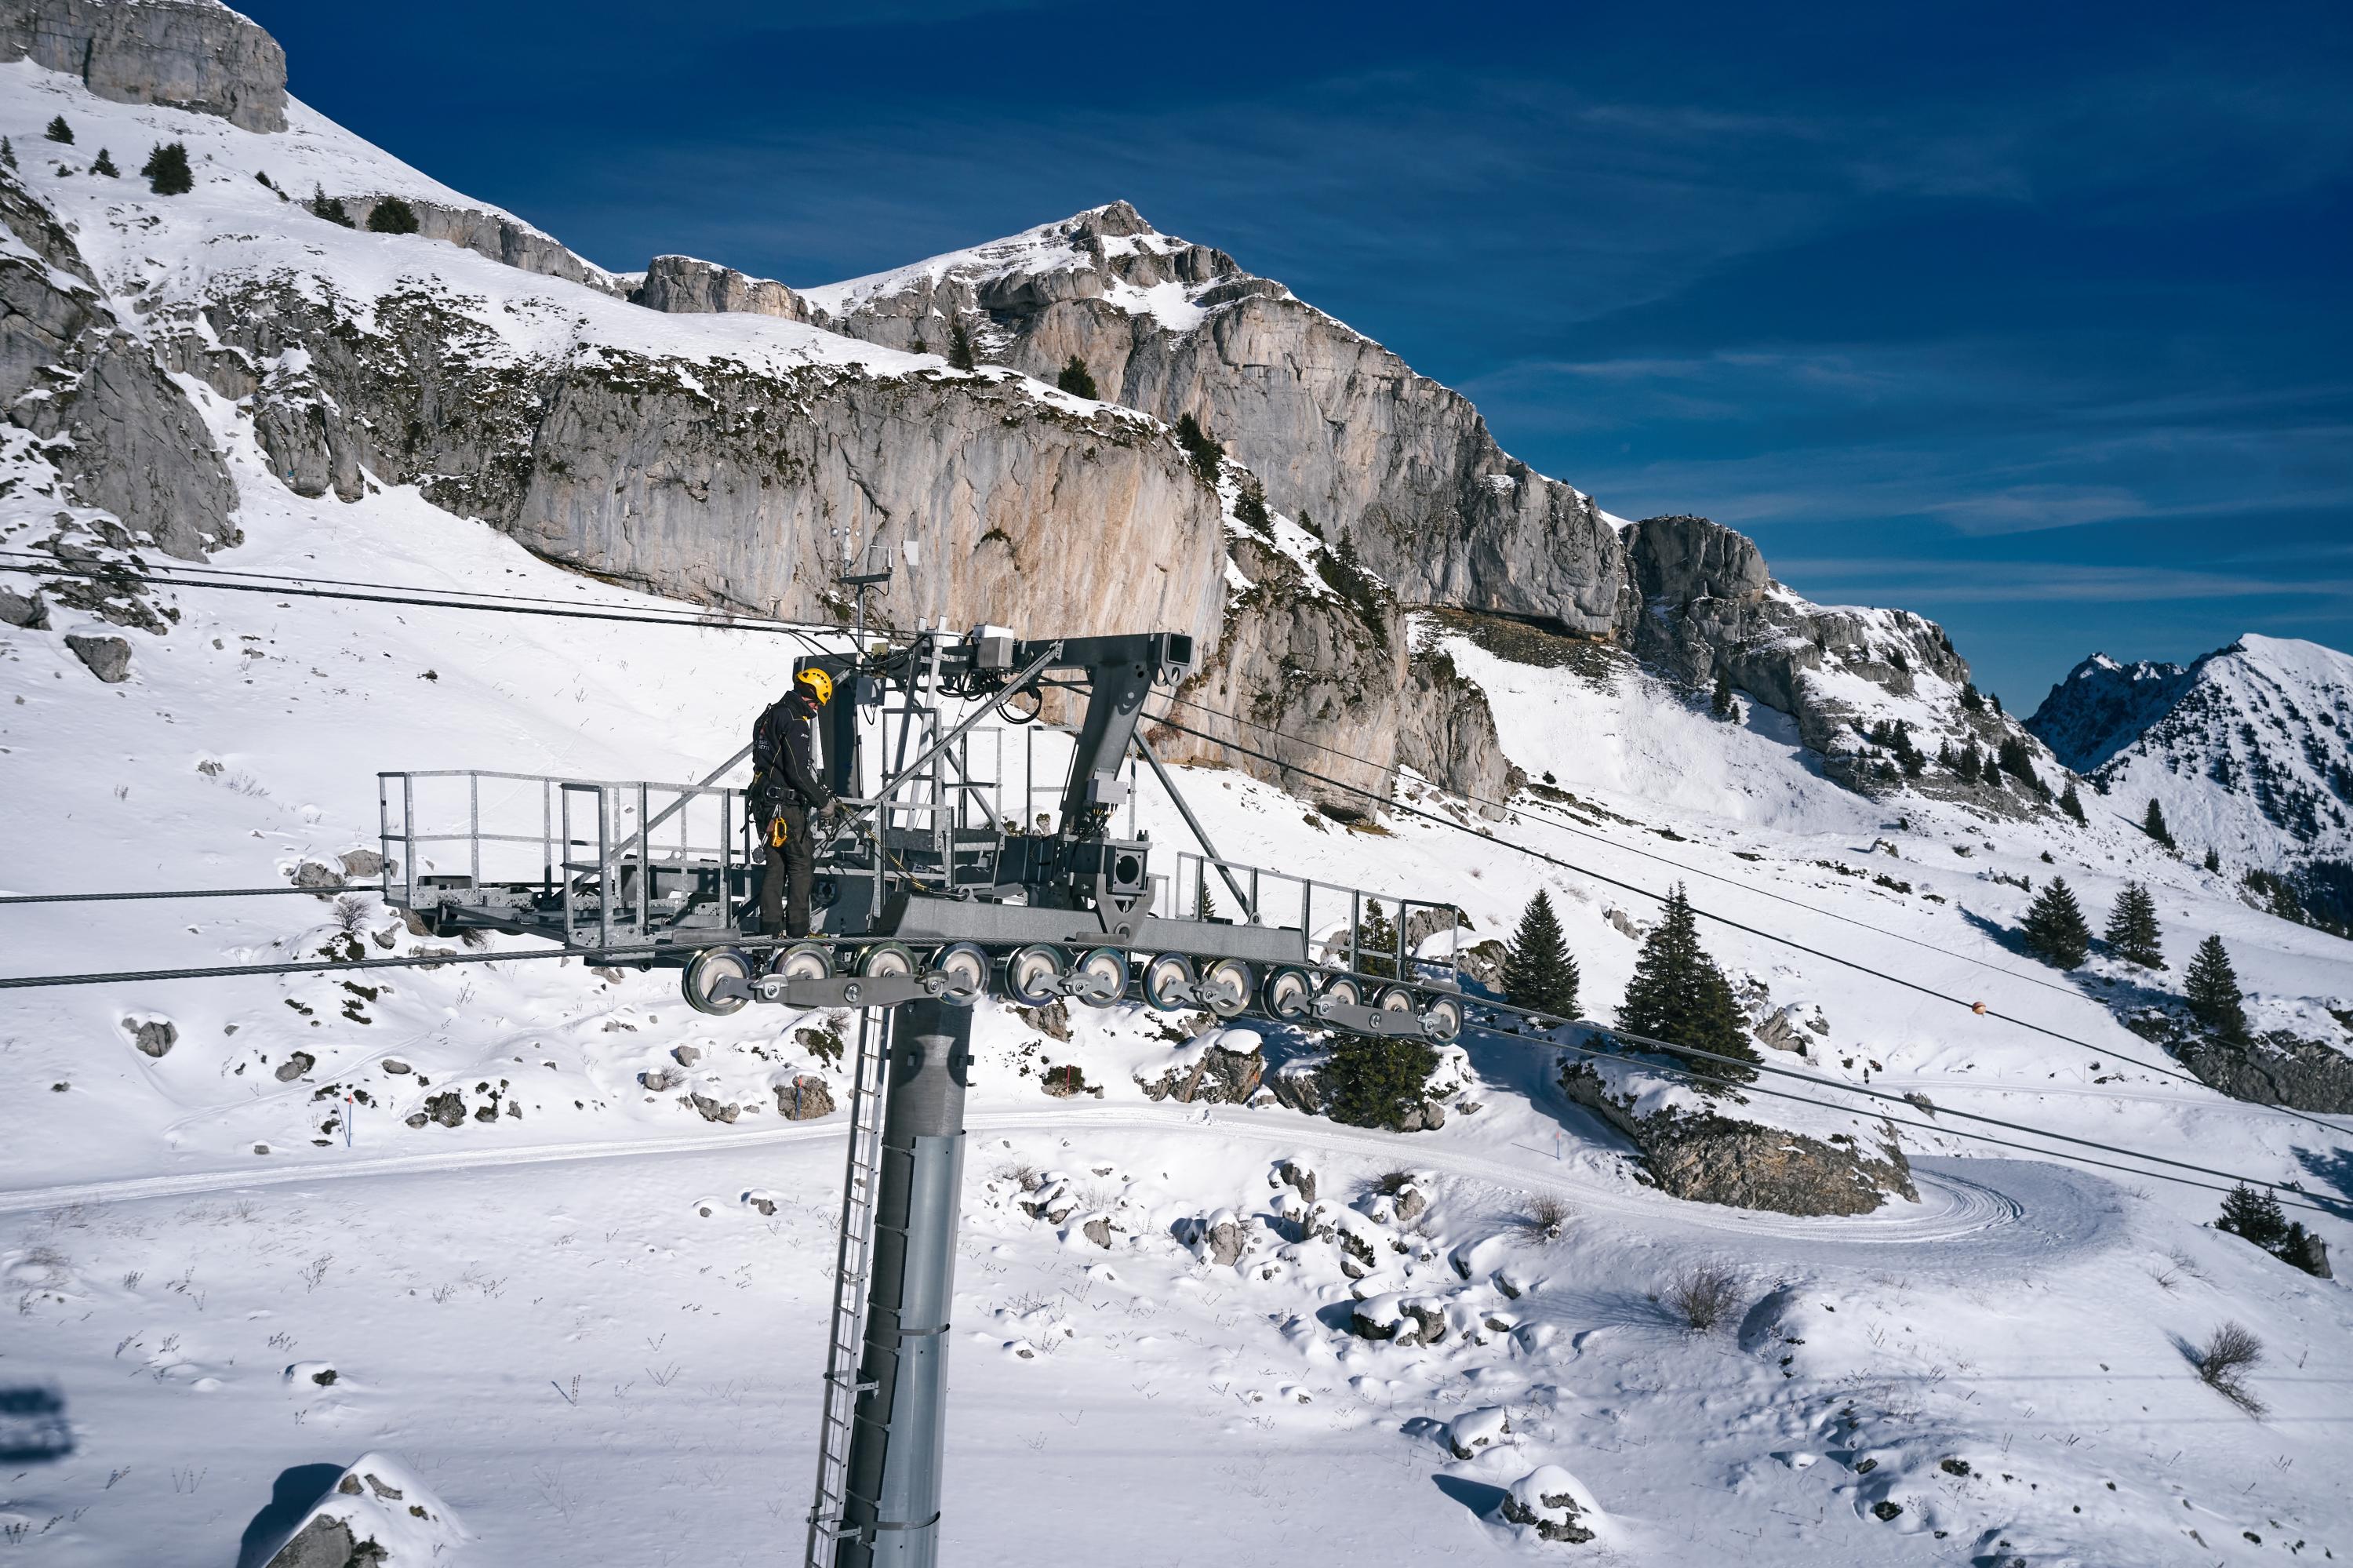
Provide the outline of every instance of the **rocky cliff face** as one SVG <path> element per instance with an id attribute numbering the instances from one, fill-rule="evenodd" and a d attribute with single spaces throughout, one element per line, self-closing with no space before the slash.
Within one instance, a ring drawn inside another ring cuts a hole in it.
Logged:
<path id="1" fill-rule="evenodd" d="M 30 58 L 46 69 L 75 75 L 100 98 L 121 102 L 161 104 L 220 116 L 246 130 L 267 132 L 286 129 L 286 58 L 276 40 L 248 19 L 213 0 L 142 0 L 134 5 L 96 0 L 0 0 L 0 62 Z"/>
<path id="2" fill-rule="evenodd" d="M 2165 715 L 2188 685 L 2191 672 L 2177 663 L 2139 661 L 2122 664 L 2102 653 L 2094 653 L 2052 688 L 2026 724 L 2069 767 L 2086 773 L 2098 768 Z"/>
<path id="3" fill-rule="evenodd" d="M 557 240 L 507 214 L 408 196 L 405 198 L 418 220 L 417 234 L 451 244 L 521 270 L 575 282 L 620 298 L 631 291 L 626 281 L 573 253 Z M 355 222 L 364 228 L 380 198 L 369 196 L 346 198 L 346 208 Z"/>
<path id="4" fill-rule="evenodd" d="M 810 320 L 809 307 L 794 291 L 774 281 L 754 278 L 733 269 L 684 256 L 659 256 L 650 261 L 640 285 L 628 297 L 651 309 L 670 313 L 749 313 L 800 321 Z"/>
<path id="5" fill-rule="evenodd" d="M 175 344 L 185 364 L 227 397 L 253 399 L 256 436 L 293 489 L 354 495 L 364 471 L 505 529 L 542 554 L 649 588 L 728 607 L 803 618 L 825 615 L 842 540 L 915 545 L 926 567 L 893 584 L 880 607 L 892 621 L 1018 620 L 1096 632 L 1145 624 L 1216 637 L 1222 554 L 1218 502 L 1159 428 L 1113 409 L 1073 410 L 1001 374 L 974 376 L 930 369 L 669 355 L 596 341 L 593 328 L 520 352 L 482 318 L 487 302 L 423 286 L 352 301 L 310 279 L 221 279 Z"/>
<path id="6" fill-rule="evenodd" d="M 1541 618 L 1581 635 L 1608 636 L 1621 623 L 1624 570 L 1617 534 L 1585 496 L 1504 455 L 1469 400 L 1414 372 L 1388 349 L 1297 300 L 1281 284 L 1248 274 L 1225 252 L 1158 233 L 1124 201 L 998 242 L 870 279 L 804 291 L 815 321 L 834 330 L 900 348 L 943 351 L 952 321 L 965 321 L 983 355 L 1050 381 L 1073 356 L 1085 364 L 1104 397 L 1172 423 L 1192 414 L 1262 481 L 1275 510 L 1311 520 L 1334 543 L 1345 536 L 1401 599 Z"/>
<path id="7" fill-rule="evenodd" d="M 234 486 L 202 418 L 158 364 L 146 342 L 122 329 L 70 234 L 13 175 L 0 170 L 0 220 L 16 244 L 0 251 L 0 397 L 8 422 L 37 439 L 36 460 L 53 471 L 67 499 L 107 515 L 58 518 L 58 538 L 88 532 L 119 546 L 145 543 L 173 556 L 201 559 L 210 547 L 236 542 Z"/>

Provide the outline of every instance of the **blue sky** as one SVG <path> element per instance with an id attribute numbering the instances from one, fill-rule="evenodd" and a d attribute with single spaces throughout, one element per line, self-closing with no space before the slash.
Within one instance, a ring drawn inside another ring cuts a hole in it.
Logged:
<path id="1" fill-rule="evenodd" d="M 2185 659 L 2248 630 L 2353 645 L 2353 8 L 2339 5 L 1987 6 L 1949 5 L 1125 7 L 909 0 L 828 8 L 706 0 L 680 13 L 596 0 L 558 5 L 417 0 L 396 8 L 238 0 L 287 46 L 296 94 L 448 183 L 518 211 L 611 268 L 681 250 L 804 285 L 873 270 L 1126 196 L 1162 229 L 1218 245 L 1474 397 L 1507 449 L 1630 516 L 1696 511 L 1754 535 L 1782 579 L 1818 599 L 1911 607 L 1946 622 L 1986 683 L 2023 712 L 2082 654 Z"/>

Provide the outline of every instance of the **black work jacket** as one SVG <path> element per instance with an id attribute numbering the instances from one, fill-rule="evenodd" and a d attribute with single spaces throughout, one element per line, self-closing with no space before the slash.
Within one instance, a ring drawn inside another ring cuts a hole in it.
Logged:
<path id="1" fill-rule="evenodd" d="M 782 697 L 762 713 L 754 726 L 753 754 L 754 772 L 751 797 L 755 806 L 770 811 L 796 805 L 816 810 L 829 801 L 831 796 L 816 777 L 812 764 L 813 721 L 818 707 L 797 691 Z"/>

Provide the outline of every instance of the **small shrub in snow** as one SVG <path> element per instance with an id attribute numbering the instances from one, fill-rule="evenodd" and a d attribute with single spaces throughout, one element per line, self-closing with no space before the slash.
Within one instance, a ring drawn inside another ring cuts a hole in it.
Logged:
<path id="1" fill-rule="evenodd" d="M 1669 1282 L 1665 1301 L 1694 1331 L 1706 1334 L 1719 1326 L 1737 1308 L 1741 1288 L 1741 1277 L 1731 1268 L 1716 1264 L 1698 1264 L 1682 1270 Z"/>
<path id="2" fill-rule="evenodd" d="M 45 131 L 46 140 L 63 144 L 73 144 L 74 134 L 63 115 L 58 115 L 49 122 Z"/>
<path id="3" fill-rule="evenodd" d="M 340 933 L 347 937 L 361 935 L 365 927 L 369 909 L 368 899 L 357 894 L 344 894 L 336 900 L 332 918 Z"/>
<path id="4" fill-rule="evenodd" d="M 2226 1195 L 2215 1228 L 2240 1236 L 2295 1267 L 2326 1277 L 2325 1250 L 2301 1223 L 2286 1220 L 2275 1195 L 2240 1185 Z"/>
<path id="5" fill-rule="evenodd" d="M 1533 1244 L 1549 1243 L 1558 1239 L 1575 1213 L 1567 1200 L 1556 1194 L 1537 1194 L 1513 1221 L 1513 1229 L 1524 1240 Z"/>
<path id="6" fill-rule="evenodd" d="M 316 217 L 348 228 L 356 227 L 347 211 L 342 198 L 327 196 L 322 189 L 314 185 L 314 196 L 307 205 L 309 210 Z"/>
<path id="7" fill-rule="evenodd" d="M 2253 1414 L 2261 1415 L 2267 1407 L 2243 1385 L 2243 1379 L 2263 1359 L 2263 1348 L 2260 1338 L 2236 1321 L 2226 1321 L 2216 1328 L 2197 1353 L 2196 1365 L 2200 1379 Z"/>
<path id="8" fill-rule="evenodd" d="M 1333 1060 L 1324 1074 L 1333 1097 L 1329 1113 L 1334 1119 L 1349 1125 L 1401 1129 L 1409 1113 L 1419 1106 L 1429 1076 L 1437 1065 L 1437 1053 L 1429 1044 L 1417 1039 L 1342 1034 L 1335 1038 Z"/>
<path id="9" fill-rule="evenodd" d="M 92 173 L 108 177 L 119 177 L 119 169 L 112 161 L 109 149 L 101 148 L 92 164 Z"/>

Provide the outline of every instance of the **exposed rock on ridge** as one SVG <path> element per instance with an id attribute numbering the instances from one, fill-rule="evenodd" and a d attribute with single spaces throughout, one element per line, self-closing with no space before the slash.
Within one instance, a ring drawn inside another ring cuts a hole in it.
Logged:
<path id="1" fill-rule="evenodd" d="M 208 547 L 236 541 L 234 487 L 201 415 L 159 366 L 146 343 L 121 330 L 70 235 L 14 177 L 0 170 L 0 222 L 32 255 L 0 254 L 0 394 L 8 421 L 41 439 L 44 454 L 79 503 L 113 514 L 129 532 L 111 544 L 129 545 L 143 537 L 169 555 L 201 559 Z"/>
<path id="2" fill-rule="evenodd" d="M 247 17 L 210 0 L 142 0 L 137 4 L 110 4 L 103 0 L 0 0 L 0 63 L 30 58 L 39 66 L 79 77 L 95 95 L 119 102 L 159 104 L 221 116 L 248 131 L 269 132 L 286 130 L 286 61 L 278 41 Z"/>
<path id="3" fill-rule="evenodd" d="M 968 318 L 985 355 L 1050 381 L 1072 355 L 1085 362 L 1107 397 L 1173 423 L 1187 413 L 1202 419 L 1265 484 L 1269 503 L 1289 515 L 1311 515 L 1327 538 L 1351 537 L 1366 563 L 1408 603 L 1438 603 L 1546 619 L 1580 635 L 1607 636 L 1620 625 L 1624 574 L 1617 534 L 1585 496 L 1504 455 L 1467 398 L 1415 373 L 1390 351 L 1294 298 L 1282 285 L 1248 274 L 1225 252 L 1157 233 L 1124 201 L 999 242 L 870 279 L 802 291 L 818 325 L 899 348 L 944 349 L 950 318 Z"/>
<path id="4" fill-rule="evenodd" d="M 750 313 L 807 322 L 811 318 L 807 304 L 791 289 L 775 281 L 754 278 L 733 269 L 684 256 L 669 255 L 653 258 L 638 288 L 628 296 L 634 302 L 665 313 Z"/>

